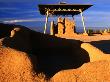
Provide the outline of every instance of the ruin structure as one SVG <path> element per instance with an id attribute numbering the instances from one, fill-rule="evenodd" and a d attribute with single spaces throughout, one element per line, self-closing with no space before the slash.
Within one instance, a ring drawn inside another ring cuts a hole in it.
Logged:
<path id="1" fill-rule="evenodd" d="M 84 31 L 84 34 L 87 35 L 86 27 L 85 24 L 84 20 L 83 11 L 84 11 L 93 5 L 87 4 L 71 4 L 61 3 L 59 4 L 39 4 L 39 10 L 42 15 L 46 15 L 45 26 L 44 31 L 44 35 L 46 32 L 48 20 L 48 17 L 51 16 L 57 16 L 57 15 L 60 16 L 60 17 L 58 17 L 58 21 L 57 21 L 58 23 L 56 25 L 51 22 L 50 33 L 50 35 L 56 35 L 54 34 L 63 35 L 61 34 L 71 35 L 75 34 L 75 26 L 76 28 L 74 20 L 75 19 L 71 20 L 67 18 L 68 14 L 69 16 L 71 15 L 73 19 L 74 15 L 76 15 L 80 14 L 81 16 L 82 23 Z M 64 18 L 62 18 L 61 16 L 62 14 Z"/>

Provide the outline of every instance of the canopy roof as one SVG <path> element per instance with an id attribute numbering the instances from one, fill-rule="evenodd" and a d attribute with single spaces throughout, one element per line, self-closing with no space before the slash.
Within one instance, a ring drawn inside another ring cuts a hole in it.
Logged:
<path id="1" fill-rule="evenodd" d="M 53 15 L 75 15 L 80 14 L 80 11 L 79 11 L 81 8 L 82 12 L 92 6 L 91 4 L 39 4 L 38 7 L 39 5 L 39 10 L 42 15 L 46 15 L 46 13 L 48 10 L 50 14 L 51 13 Z"/>

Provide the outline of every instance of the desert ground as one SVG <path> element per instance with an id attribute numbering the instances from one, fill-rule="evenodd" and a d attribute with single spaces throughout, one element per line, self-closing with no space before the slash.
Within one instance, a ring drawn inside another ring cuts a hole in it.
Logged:
<path id="1" fill-rule="evenodd" d="M 57 35 L 57 37 L 60 37 L 68 39 L 72 39 L 79 40 L 84 42 L 88 42 L 99 41 L 106 40 L 110 40 L 110 34 L 102 34 L 104 35 L 99 34 L 90 36 L 88 36 L 81 34 L 74 34 L 72 35 Z"/>
<path id="2" fill-rule="evenodd" d="M 110 35 L 108 34 L 103 35 L 87 36 L 80 34 L 82 35 L 66 36 L 53 36 L 46 34 L 45 35 L 41 33 L 33 31 L 25 27 L 14 25 L 12 25 L 0 24 L 0 33 L 1 31 L 0 38 L 0 82 L 110 82 L 110 77 L 109 79 L 110 73 Z"/>

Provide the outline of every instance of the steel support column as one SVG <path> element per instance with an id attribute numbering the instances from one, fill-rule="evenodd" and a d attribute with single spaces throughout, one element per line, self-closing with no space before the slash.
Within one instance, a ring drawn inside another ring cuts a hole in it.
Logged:
<path id="1" fill-rule="evenodd" d="M 44 35 L 46 32 L 47 26 L 49 14 L 49 11 L 47 9 L 46 16 L 45 24 L 44 31 Z"/>
<path id="2" fill-rule="evenodd" d="M 83 14 L 81 9 L 79 9 L 81 17 L 84 30 L 84 33 L 87 33 L 85 23 Z"/>

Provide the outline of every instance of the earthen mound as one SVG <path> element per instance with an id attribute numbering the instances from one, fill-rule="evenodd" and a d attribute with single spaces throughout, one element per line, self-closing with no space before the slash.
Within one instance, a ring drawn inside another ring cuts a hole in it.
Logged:
<path id="1" fill-rule="evenodd" d="M 88 53 L 90 58 L 90 62 L 102 60 L 110 60 L 110 54 L 106 54 L 104 53 L 100 50 L 92 45 L 88 43 L 82 43 L 81 46 L 81 48 L 85 49 Z"/>
<path id="2" fill-rule="evenodd" d="M 73 69 L 61 71 L 57 73 L 53 76 L 51 80 L 53 81 L 51 82 L 110 82 L 110 77 L 109 79 L 110 73 L 110 61 L 105 61 L 107 60 L 103 61 L 98 61 L 90 63 L 85 64 L 79 68 L 77 69 Z"/>
<path id="3" fill-rule="evenodd" d="M 33 66 L 29 57 L 29 55 L 23 52 L 17 51 L 13 49 L 9 48 L 0 48 L 0 82 L 38 82 L 36 81 L 40 82 L 40 80 L 37 76 L 33 69 Z"/>
<path id="4" fill-rule="evenodd" d="M 17 30 L 15 29 L 12 30 L 12 36 L 10 37 L 5 37 L 2 42 L 3 46 L 8 47 L 15 49 L 19 51 L 25 52 L 25 53 L 34 55 L 36 60 L 34 62 L 32 58 L 31 61 L 33 65 L 34 70 L 37 72 L 43 72 L 47 77 L 51 77 L 52 76 L 56 73 L 61 70 L 73 68 L 77 68 L 84 64 L 85 63 L 90 61 L 88 53 L 83 49 L 80 46 L 82 42 L 77 40 L 68 40 L 63 38 L 59 38 L 54 36 L 51 36 L 47 34 L 44 35 L 44 34 L 37 32 L 24 28 L 20 27 L 21 28 Z"/>

